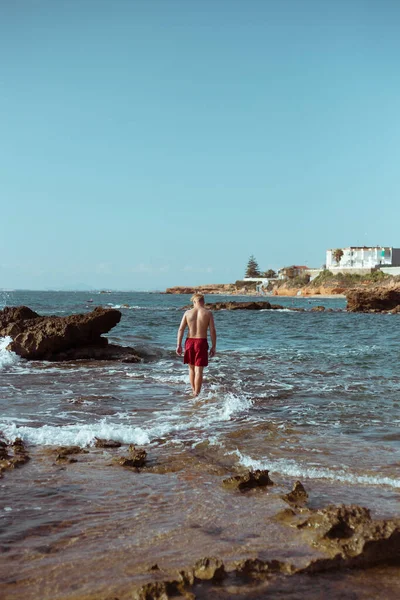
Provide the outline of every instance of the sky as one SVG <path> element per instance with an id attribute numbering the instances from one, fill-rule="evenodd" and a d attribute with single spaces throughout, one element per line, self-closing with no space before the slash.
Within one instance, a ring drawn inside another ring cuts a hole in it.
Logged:
<path id="1" fill-rule="evenodd" d="M 255 256 L 261 271 L 296 264 L 321 267 L 327 249 L 355 245 L 400 246 L 399 214 L 400 210 L 400 1 L 390 0 L 0 0 L 0 289 L 76 289 L 163 290 L 170 286 L 233 282 L 243 277 L 250 254 Z"/>

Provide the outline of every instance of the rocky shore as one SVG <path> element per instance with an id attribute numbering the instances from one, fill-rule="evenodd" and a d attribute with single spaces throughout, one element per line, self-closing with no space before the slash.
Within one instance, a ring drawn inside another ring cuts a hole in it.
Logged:
<path id="1" fill-rule="evenodd" d="M 348 289 L 342 288 L 318 288 L 318 294 L 316 289 L 307 288 L 302 290 L 301 296 L 308 297 L 333 297 L 338 296 L 347 298 L 347 312 L 381 312 L 400 313 L 400 284 L 388 282 L 389 284 L 352 287 Z M 282 305 L 277 304 L 266 301 L 238 302 L 225 302 L 208 303 L 206 307 L 216 310 L 264 310 L 283 309 Z M 173 294 L 189 294 L 200 292 L 206 295 L 210 294 L 231 295 L 245 295 L 254 296 L 256 292 L 246 289 L 234 288 L 234 292 L 227 292 L 227 285 L 219 286 L 215 285 L 213 288 L 202 286 L 190 288 L 177 287 L 168 289 L 166 293 Z M 298 296 L 293 293 L 293 288 L 287 287 L 275 291 L 273 295 L 292 296 Z M 324 310 L 324 307 L 315 307 L 311 310 Z M 291 308 L 291 310 L 306 310 L 299 308 Z"/>
<path id="2" fill-rule="evenodd" d="M 24 480 L 34 486 L 49 478 L 71 486 L 76 478 L 85 485 L 85 495 L 74 499 L 74 519 L 57 522 L 52 520 L 28 532 L 25 540 L 13 540 L 14 553 L 4 552 L 2 579 L 6 599 L 22 597 L 31 600 L 40 596 L 43 584 L 56 581 L 74 582 L 67 595 L 71 600 L 124 599 L 149 600 L 227 598 L 240 600 L 269 596 L 321 598 L 318 581 L 325 581 L 323 589 L 338 594 L 338 582 L 345 580 L 350 572 L 360 574 L 357 584 L 351 588 L 352 597 L 365 597 L 361 591 L 375 583 L 374 570 L 379 567 L 379 587 L 387 591 L 386 598 L 395 598 L 400 589 L 399 581 L 390 583 L 391 570 L 400 568 L 400 519 L 391 517 L 373 518 L 367 507 L 347 503 L 316 505 L 313 492 L 299 481 L 293 481 L 290 489 L 287 481 L 271 480 L 268 471 L 236 469 L 231 465 L 221 463 L 210 454 L 194 453 L 184 449 L 162 455 L 156 447 L 150 452 L 110 440 L 99 440 L 91 447 L 70 446 L 27 449 L 20 440 L 10 442 L 3 438 L 0 442 L 0 476 L 8 487 L 23 485 Z M 162 511 L 156 511 L 143 531 L 143 523 L 136 522 L 135 493 L 129 492 L 125 501 L 123 489 L 142 490 L 155 478 L 165 477 L 164 487 L 170 501 L 178 500 L 182 481 L 193 503 L 181 505 L 178 532 L 164 525 L 162 538 L 152 539 L 152 523 L 162 520 Z M 97 521 L 85 525 L 87 508 L 85 503 L 100 477 L 103 482 L 105 494 Z M 196 482 L 196 490 L 208 496 L 213 506 L 209 514 L 198 506 L 192 482 Z M 18 547 L 24 544 L 24 578 L 17 577 L 15 564 L 19 562 Z M 148 530 L 149 544 L 143 536 L 141 543 L 128 542 Z M 91 581 L 92 592 L 82 593 L 82 581 Z M 102 569 L 106 566 L 106 577 L 94 576 L 94 568 Z M 80 538 L 75 534 L 80 517 L 84 534 Z M 30 481 L 32 467 L 39 482 Z M 40 534 L 40 544 L 32 543 Z M 93 544 L 104 553 L 94 552 Z M 47 567 L 40 566 L 45 556 Z M 333 492 L 327 485 L 325 495 Z M 201 525 L 196 525 L 196 511 Z M 113 536 L 118 533 L 118 546 Z M 296 597 L 292 592 L 302 589 Z M 106 499 L 111 492 L 109 505 Z M 71 546 L 75 557 L 72 561 Z"/>

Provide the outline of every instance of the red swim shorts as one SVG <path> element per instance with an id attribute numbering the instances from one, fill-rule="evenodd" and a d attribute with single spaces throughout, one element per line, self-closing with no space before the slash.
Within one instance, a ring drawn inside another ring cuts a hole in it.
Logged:
<path id="1" fill-rule="evenodd" d="M 185 343 L 184 364 L 188 364 L 196 366 L 200 366 L 204 367 L 208 365 L 208 343 L 206 338 L 187 338 Z"/>

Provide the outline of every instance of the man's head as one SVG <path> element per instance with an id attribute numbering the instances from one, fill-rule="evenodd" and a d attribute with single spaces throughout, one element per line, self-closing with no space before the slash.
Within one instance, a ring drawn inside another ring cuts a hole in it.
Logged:
<path id="1" fill-rule="evenodd" d="M 195 306 L 197 304 L 204 305 L 205 302 L 203 294 L 199 293 L 195 293 L 191 298 L 191 300 Z"/>

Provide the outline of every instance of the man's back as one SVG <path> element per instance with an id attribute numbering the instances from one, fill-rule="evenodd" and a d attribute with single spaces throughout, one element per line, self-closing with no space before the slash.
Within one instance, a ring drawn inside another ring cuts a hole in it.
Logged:
<path id="1" fill-rule="evenodd" d="M 207 309 L 201 306 L 197 306 L 192 309 L 186 312 L 186 318 L 189 331 L 189 338 L 207 338 L 207 330 L 210 324 L 211 312 Z"/>
<path id="2" fill-rule="evenodd" d="M 186 326 L 190 332 L 185 343 L 185 348 L 184 363 L 189 365 L 189 376 L 193 393 L 196 397 L 201 389 L 203 378 L 203 368 L 208 365 L 208 351 L 207 330 L 210 329 L 210 334 L 212 345 L 209 353 L 211 357 L 215 356 L 216 350 L 216 342 L 217 338 L 214 320 L 212 312 L 204 308 L 204 296 L 197 292 L 191 299 L 194 305 L 193 309 L 186 311 L 182 318 L 178 331 L 176 353 L 180 356 L 182 353 L 182 340 Z"/>

